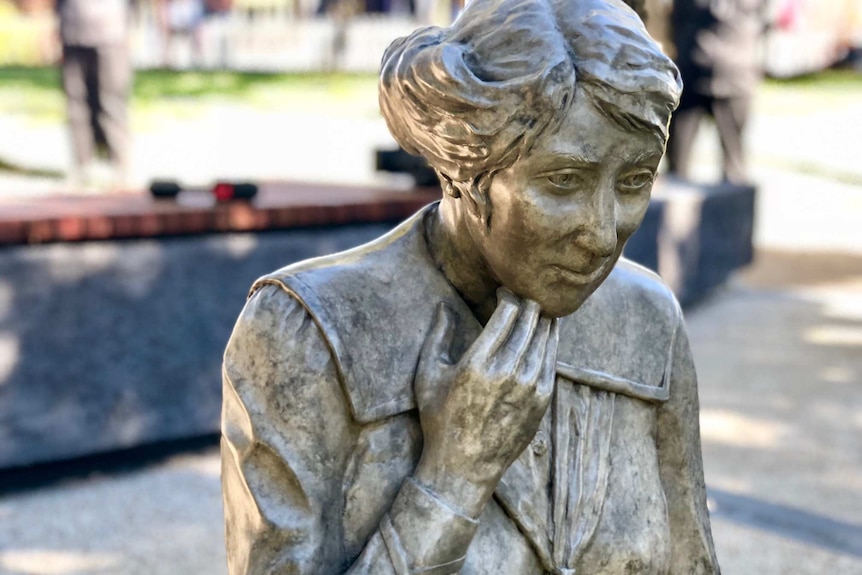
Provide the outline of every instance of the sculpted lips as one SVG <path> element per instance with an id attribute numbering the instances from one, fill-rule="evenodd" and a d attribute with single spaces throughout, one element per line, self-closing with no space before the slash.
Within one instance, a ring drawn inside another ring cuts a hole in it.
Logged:
<path id="1" fill-rule="evenodd" d="M 573 269 L 562 265 L 554 264 L 548 266 L 566 281 L 573 284 L 582 285 L 590 284 L 598 280 L 604 272 L 608 260 L 603 258 L 596 260 L 593 264 L 579 270 Z"/>

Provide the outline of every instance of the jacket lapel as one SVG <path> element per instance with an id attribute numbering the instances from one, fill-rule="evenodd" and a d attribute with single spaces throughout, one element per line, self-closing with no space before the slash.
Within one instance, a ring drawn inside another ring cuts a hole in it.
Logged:
<path id="1" fill-rule="evenodd" d="M 550 409 L 542 422 L 534 440 L 511 466 L 504 475 L 495 492 L 495 498 L 528 541 L 545 568 L 549 570 L 553 568 L 549 527 L 551 515 L 550 488 L 550 462 L 552 458 L 550 441 L 551 433 Z"/>

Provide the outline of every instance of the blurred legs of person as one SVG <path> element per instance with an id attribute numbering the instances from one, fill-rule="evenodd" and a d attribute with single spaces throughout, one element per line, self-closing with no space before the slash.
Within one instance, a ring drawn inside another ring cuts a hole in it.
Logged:
<path id="1" fill-rule="evenodd" d="M 723 180 L 736 185 L 748 185 L 749 181 L 743 137 L 749 114 L 751 99 L 747 95 L 727 98 L 714 98 L 711 113 L 718 131 L 723 155 Z"/>
<path id="2" fill-rule="evenodd" d="M 99 49 L 99 107 L 98 111 L 99 125 L 104 136 L 109 158 L 115 168 L 117 180 L 125 185 L 128 174 L 129 134 L 128 123 L 128 102 L 131 83 L 131 69 L 129 63 L 128 48 L 124 45 L 110 46 Z"/>
<path id="3" fill-rule="evenodd" d="M 670 12 L 670 32 L 676 51 L 676 60 L 685 86 L 679 108 L 672 120 L 668 151 L 669 174 L 689 178 L 692 149 L 699 124 L 706 115 L 715 121 L 722 148 L 723 181 L 741 185 L 748 183 L 743 136 L 753 96 L 762 76 L 761 46 L 763 33 L 768 25 L 771 1 L 763 0 L 674 0 Z"/>
<path id="4" fill-rule="evenodd" d="M 78 180 L 84 179 L 84 172 L 93 160 L 95 145 L 95 132 L 93 128 L 95 120 L 92 113 L 93 88 L 96 83 L 96 51 L 95 47 L 63 46 L 62 77 L 63 88 L 65 92 L 73 155 L 73 179 Z"/>
<path id="5" fill-rule="evenodd" d="M 748 177 L 744 149 L 743 135 L 749 113 L 751 97 L 745 96 L 720 98 L 701 94 L 684 92 L 680 105 L 672 119 L 667 150 L 669 174 L 684 179 L 691 179 L 691 161 L 694 144 L 699 127 L 704 118 L 711 117 L 714 121 L 719 135 L 723 158 L 723 180 L 733 184 L 743 185 L 748 183 Z"/>
<path id="6" fill-rule="evenodd" d="M 169 68 L 180 68 L 175 52 L 175 39 L 188 40 L 190 48 L 190 66 L 195 67 L 200 66 L 203 60 L 203 43 L 201 33 L 201 28 L 204 18 L 204 5 L 202 0 L 162 0 L 161 7 L 162 12 L 161 17 L 164 35 L 164 65 Z"/>
<path id="7" fill-rule="evenodd" d="M 672 117 L 666 155 L 669 174 L 684 179 L 690 179 L 690 170 L 693 145 L 702 119 L 706 116 L 708 109 L 708 98 L 697 94 L 690 94 L 684 90 L 679 106 Z"/>
<path id="8" fill-rule="evenodd" d="M 79 184 L 90 178 L 98 145 L 103 144 L 107 151 L 113 170 L 112 185 L 121 186 L 127 184 L 129 143 L 127 102 L 131 80 L 131 71 L 128 60 L 128 51 L 125 45 L 89 46 L 67 46 L 63 47 L 62 81 L 66 98 L 72 143 L 74 167 L 73 178 Z"/>

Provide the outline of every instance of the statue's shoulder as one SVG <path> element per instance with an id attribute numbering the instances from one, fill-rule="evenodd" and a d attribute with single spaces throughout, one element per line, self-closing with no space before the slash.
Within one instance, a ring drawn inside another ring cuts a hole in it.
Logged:
<path id="1" fill-rule="evenodd" d="M 428 329 L 434 318 L 437 302 L 456 298 L 454 291 L 436 267 L 427 249 L 424 232 L 424 219 L 430 208 L 425 208 L 383 236 L 351 250 L 290 265 L 258 279 L 252 287 L 252 295 L 266 286 L 276 286 L 301 304 L 327 342 L 355 417 L 360 422 L 368 422 L 415 408 L 412 390 L 413 371 Z"/>
<path id="2" fill-rule="evenodd" d="M 339 297 L 344 289 L 357 293 L 366 289 L 375 290 L 397 279 L 405 263 L 423 264 L 427 256 L 423 247 L 424 243 L 422 225 L 427 209 L 422 210 L 384 235 L 367 243 L 346 251 L 302 261 L 281 268 L 258 279 L 251 288 L 252 294 L 263 286 L 275 284 L 292 292 L 302 298 L 319 299 L 329 293 L 334 297 Z"/>
<path id="3" fill-rule="evenodd" d="M 606 305 L 617 306 L 624 305 L 625 313 L 643 316 L 659 321 L 676 322 L 680 315 L 680 306 L 673 292 L 656 273 L 643 266 L 625 258 L 621 258 L 606 281 L 597 291 L 598 299 Z"/>
<path id="4" fill-rule="evenodd" d="M 629 260 L 621 259 L 605 281 L 577 312 L 561 320 L 560 335 L 559 361 L 574 368 L 617 381 L 627 381 L 633 389 L 661 388 L 648 396 L 655 395 L 654 399 L 667 396 L 667 388 L 664 384 L 674 340 L 681 323 L 681 310 L 672 292 L 656 274 Z"/>

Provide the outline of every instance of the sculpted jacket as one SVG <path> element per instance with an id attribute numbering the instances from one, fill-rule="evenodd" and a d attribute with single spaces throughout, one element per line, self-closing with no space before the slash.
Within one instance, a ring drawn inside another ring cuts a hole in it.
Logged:
<path id="1" fill-rule="evenodd" d="M 422 451 L 422 434 L 412 386 L 416 364 L 440 301 L 458 315 L 454 358 L 460 357 L 482 330 L 476 318 L 431 260 L 424 234 L 424 221 L 432 205 L 378 240 L 350 251 L 289 266 L 257 281 L 232 335 L 224 359 L 222 474 L 230 574 L 427 574 L 710 575 L 718 573 L 706 506 L 700 447 L 696 378 L 678 304 L 656 275 L 624 259 L 578 312 L 561 319 L 556 385 L 551 404 L 532 443 L 509 469 L 480 517 L 466 517 L 410 478 Z"/>

